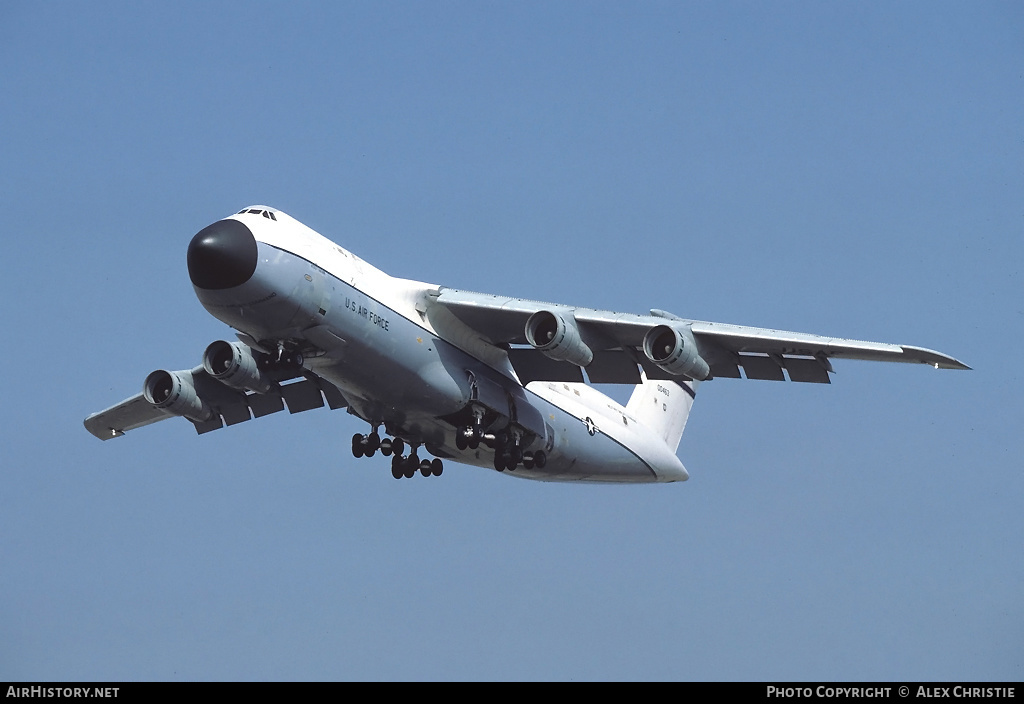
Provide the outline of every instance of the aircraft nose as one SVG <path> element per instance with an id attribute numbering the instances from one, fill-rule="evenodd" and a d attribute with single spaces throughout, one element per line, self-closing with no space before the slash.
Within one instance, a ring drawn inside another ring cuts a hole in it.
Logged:
<path id="1" fill-rule="evenodd" d="M 246 283 L 255 271 L 258 259 L 258 253 L 256 241 L 248 227 L 237 220 L 225 219 L 214 223 L 199 231 L 190 242 L 187 254 L 187 265 L 191 281 L 198 288 L 217 290 L 231 288 Z"/>

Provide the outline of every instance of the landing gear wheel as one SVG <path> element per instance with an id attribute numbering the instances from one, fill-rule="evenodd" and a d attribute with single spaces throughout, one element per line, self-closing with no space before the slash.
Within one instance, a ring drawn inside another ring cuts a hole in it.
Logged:
<path id="1" fill-rule="evenodd" d="M 412 478 L 419 467 L 419 459 L 414 449 L 412 453 L 405 459 L 403 464 L 404 476 L 407 478 Z"/>
<path id="2" fill-rule="evenodd" d="M 432 472 L 432 463 L 428 460 L 425 459 L 420 461 L 419 466 L 419 470 L 422 476 L 427 477 L 431 476 Z"/>
<path id="3" fill-rule="evenodd" d="M 546 454 L 543 450 L 539 450 L 534 453 L 534 464 L 537 469 L 543 469 L 546 465 Z"/>
<path id="4" fill-rule="evenodd" d="M 431 472 L 433 475 L 438 477 L 442 475 L 443 469 L 443 462 L 439 459 L 435 459 L 431 461 Z"/>
<path id="5" fill-rule="evenodd" d="M 400 438 L 394 438 L 391 443 L 392 452 L 397 456 L 401 456 L 404 451 L 405 447 L 404 441 Z"/>
<path id="6" fill-rule="evenodd" d="M 399 479 L 403 477 L 404 473 L 401 456 L 395 454 L 392 459 L 392 474 L 395 479 Z"/>
<path id="7" fill-rule="evenodd" d="M 506 467 L 503 453 L 499 451 L 495 453 L 494 462 L 494 467 L 498 472 L 504 471 Z"/>
<path id="8" fill-rule="evenodd" d="M 363 448 L 363 435 L 356 433 L 352 438 L 352 452 L 355 458 L 360 458 L 364 456 Z"/>
<path id="9" fill-rule="evenodd" d="M 386 438 L 380 442 L 380 451 L 384 457 L 391 456 L 392 452 L 392 443 L 390 439 Z"/>
<path id="10" fill-rule="evenodd" d="M 381 439 L 378 433 L 374 431 L 366 437 L 366 456 L 372 456 L 381 446 Z"/>

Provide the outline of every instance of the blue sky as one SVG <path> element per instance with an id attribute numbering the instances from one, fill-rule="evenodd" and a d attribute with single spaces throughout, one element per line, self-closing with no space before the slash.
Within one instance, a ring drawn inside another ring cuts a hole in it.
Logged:
<path id="1" fill-rule="evenodd" d="M 7 3 L 1 9 L 0 185 L 6 253 L 0 260 L 6 340 L 0 513 L 0 680 L 491 679 L 1020 680 L 1024 674 L 1024 432 L 1019 355 L 1024 339 L 1024 159 L 1024 10 L 1019 3 L 146 3 Z M 284 413 L 199 438 L 185 421 L 168 421 L 102 444 L 82 428 L 83 417 L 135 393 L 153 368 L 192 368 L 207 344 L 232 332 L 203 311 L 184 268 L 186 243 L 203 226 L 253 202 L 273 204 L 394 275 L 472 289 L 633 312 L 662 307 L 686 317 L 925 346 L 962 358 L 973 372 L 839 361 L 831 387 L 722 379 L 702 386 L 679 452 L 692 480 L 676 485 L 629 487 L 546 485 L 450 464 L 441 480 L 393 481 L 385 460 L 353 460 L 348 439 L 366 426 L 343 412 Z"/>

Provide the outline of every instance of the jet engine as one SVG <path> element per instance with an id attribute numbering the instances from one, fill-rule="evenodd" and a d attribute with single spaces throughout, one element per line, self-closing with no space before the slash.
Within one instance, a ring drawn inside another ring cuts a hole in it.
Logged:
<path id="1" fill-rule="evenodd" d="M 189 372 L 170 372 L 163 370 L 157 370 L 148 375 L 144 383 L 143 392 L 144 398 L 155 407 L 197 422 L 209 421 L 213 416 L 213 411 L 197 394 Z"/>
<path id="2" fill-rule="evenodd" d="M 203 356 L 203 367 L 213 378 L 232 388 L 243 391 L 250 390 L 261 394 L 269 391 L 274 384 L 260 369 L 249 347 L 239 342 L 216 341 L 208 346 Z"/>
<path id="3" fill-rule="evenodd" d="M 530 316 L 525 327 L 525 336 L 530 345 L 539 350 L 550 358 L 559 361 L 566 361 L 581 367 L 587 366 L 593 359 L 593 352 L 582 340 L 574 319 L 570 316 L 564 318 L 562 314 L 548 311 L 538 311 Z"/>
<path id="4" fill-rule="evenodd" d="M 711 373 L 706 361 L 699 355 L 696 343 L 689 328 L 664 325 L 658 325 L 647 332 L 643 341 L 643 349 L 646 356 L 661 369 L 673 375 L 684 375 L 696 380 L 706 380 Z"/>

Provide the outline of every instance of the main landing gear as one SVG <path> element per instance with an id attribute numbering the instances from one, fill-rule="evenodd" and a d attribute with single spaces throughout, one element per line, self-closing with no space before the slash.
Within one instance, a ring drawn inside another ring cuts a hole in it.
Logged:
<path id="1" fill-rule="evenodd" d="M 491 435 L 488 437 L 485 433 L 483 424 L 484 420 L 484 411 L 478 406 L 474 406 L 472 410 L 473 414 L 473 420 L 472 424 L 458 428 L 455 435 L 456 446 L 460 450 L 470 449 L 475 450 L 479 447 L 481 441 L 485 441 L 489 446 L 493 447 L 493 441 L 495 436 Z"/>
<path id="2" fill-rule="evenodd" d="M 443 472 L 443 464 L 441 460 L 436 458 L 432 460 L 424 459 L 420 460 L 417 455 L 414 448 L 408 457 L 403 457 L 399 455 L 392 456 L 392 474 L 394 478 L 398 479 L 403 477 L 408 478 L 412 478 L 418 470 L 423 477 L 434 476 L 440 476 Z"/>
<path id="3" fill-rule="evenodd" d="M 542 449 L 535 452 L 522 450 L 522 433 L 515 429 L 498 433 L 485 433 L 480 422 L 480 418 L 476 418 L 474 424 L 458 428 L 455 435 L 456 446 L 461 450 L 469 449 L 474 450 L 482 443 L 495 450 L 494 468 L 499 471 L 514 471 L 520 464 L 526 469 L 543 469 L 546 465 L 546 454 Z"/>
<path id="4" fill-rule="evenodd" d="M 423 477 L 434 476 L 440 476 L 443 472 L 443 462 L 439 459 L 430 460 L 426 459 L 420 460 L 417 453 L 419 444 L 412 444 L 409 456 L 402 456 L 405 449 L 405 442 L 400 438 L 391 439 L 387 438 L 381 439 L 376 427 L 369 435 L 355 434 L 352 439 L 352 452 L 355 458 L 366 457 L 372 457 L 379 448 L 382 455 L 392 457 L 392 474 L 394 478 L 412 478 L 418 470 Z"/>
<path id="5" fill-rule="evenodd" d="M 542 449 L 535 452 L 528 451 L 522 452 L 514 450 L 495 450 L 494 467 L 497 471 L 513 471 L 521 464 L 526 469 L 543 469 L 546 464 L 546 454 Z"/>

